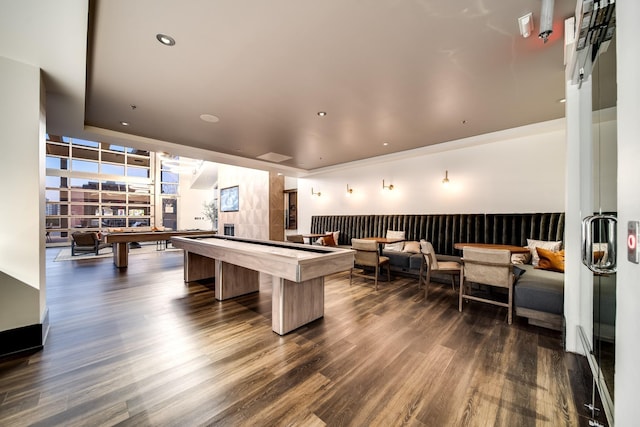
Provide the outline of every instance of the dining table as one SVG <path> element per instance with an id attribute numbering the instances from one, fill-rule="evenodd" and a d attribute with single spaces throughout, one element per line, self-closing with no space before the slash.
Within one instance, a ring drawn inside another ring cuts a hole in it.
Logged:
<path id="1" fill-rule="evenodd" d="M 332 234 L 330 233 L 309 233 L 307 234 L 302 234 L 302 237 L 305 238 L 309 240 L 309 244 L 313 244 L 313 240 L 318 238 L 326 236 L 328 234 Z"/>
<path id="2" fill-rule="evenodd" d="M 398 243 L 403 241 L 406 239 L 398 238 L 374 237 L 364 237 L 363 240 L 372 240 L 377 242 L 379 247 L 379 251 L 380 255 L 382 255 L 384 247 L 385 244 L 389 244 Z"/>
<path id="3" fill-rule="evenodd" d="M 509 250 L 513 254 L 530 253 L 530 248 L 514 245 L 497 244 L 483 243 L 476 243 L 468 242 L 466 243 L 454 243 L 454 249 L 461 250 L 465 247 L 469 247 L 489 249 L 496 249 Z"/>

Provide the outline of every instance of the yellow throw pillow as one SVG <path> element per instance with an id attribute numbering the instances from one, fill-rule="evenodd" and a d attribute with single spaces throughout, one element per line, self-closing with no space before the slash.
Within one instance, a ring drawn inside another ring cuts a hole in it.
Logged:
<path id="1" fill-rule="evenodd" d="M 537 266 L 534 268 L 549 270 L 551 271 L 564 272 L 565 256 L 564 250 L 556 252 L 538 247 L 535 248 L 539 257 L 539 261 Z"/>

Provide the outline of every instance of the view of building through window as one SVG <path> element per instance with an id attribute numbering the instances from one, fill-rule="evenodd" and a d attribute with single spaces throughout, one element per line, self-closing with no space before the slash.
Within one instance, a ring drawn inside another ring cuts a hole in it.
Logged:
<path id="1" fill-rule="evenodd" d="M 72 232 L 79 230 L 104 231 L 115 228 L 147 226 L 154 225 L 155 203 L 154 153 L 110 144 L 48 135 L 46 146 L 46 229 L 47 243 L 68 243 Z M 161 171 L 162 192 L 176 199 L 179 175 Z M 172 225 L 177 222 L 175 204 Z M 166 206 L 163 200 L 163 213 Z"/>

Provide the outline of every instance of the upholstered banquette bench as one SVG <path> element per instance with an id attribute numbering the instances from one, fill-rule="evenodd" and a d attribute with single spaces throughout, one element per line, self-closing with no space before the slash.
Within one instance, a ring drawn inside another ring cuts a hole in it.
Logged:
<path id="1" fill-rule="evenodd" d="M 322 233 L 340 231 L 337 244 L 341 246 L 349 247 L 353 238 L 376 237 L 386 237 L 388 230 L 404 232 L 405 242 L 417 242 L 423 239 L 431 242 L 438 256 L 444 259 L 459 258 L 462 252 L 454 248 L 455 243 L 475 242 L 527 246 L 527 239 L 543 241 L 564 241 L 564 213 L 526 213 L 524 214 L 441 214 L 359 215 L 336 215 L 312 216 L 310 233 Z M 524 273 L 519 277 L 514 290 L 514 304 L 516 315 L 527 318 L 530 323 L 555 329 L 561 329 L 563 324 L 564 288 L 564 274 L 545 270 L 535 269 L 530 265 L 519 266 Z M 422 254 L 400 250 L 385 250 L 384 255 L 390 258 L 391 270 L 395 273 L 418 276 L 423 259 Z"/>

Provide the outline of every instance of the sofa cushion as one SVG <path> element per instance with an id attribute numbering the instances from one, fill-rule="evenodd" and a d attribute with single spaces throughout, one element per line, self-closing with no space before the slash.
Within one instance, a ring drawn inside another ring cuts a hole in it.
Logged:
<path id="1" fill-rule="evenodd" d="M 387 230 L 386 234 L 386 238 L 391 239 L 405 239 L 405 232 L 401 231 Z M 404 245 L 403 241 L 395 243 L 389 244 L 385 244 L 384 248 L 385 250 L 402 251 Z"/>
<path id="2" fill-rule="evenodd" d="M 397 267 L 401 269 L 410 269 L 410 259 L 412 254 L 410 253 L 400 251 L 388 250 L 384 250 L 382 254 L 390 259 L 390 263 L 392 267 Z"/>
<path id="3" fill-rule="evenodd" d="M 416 241 L 408 241 L 404 243 L 404 246 L 402 250 L 403 252 L 416 253 L 420 253 L 420 243 Z"/>
<path id="4" fill-rule="evenodd" d="M 527 246 L 529 249 L 532 256 L 532 260 L 531 264 L 534 266 L 538 266 L 539 258 L 536 248 L 539 247 L 550 250 L 554 252 L 560 250 L 563 241 L 544 241 L 531 239 L 527 239 Z"/>
<path id="5" fill-rule="evenodd" d="M 541 269 L 549 270 L 551 271 L 564 272 L 565 258 L 565 254 L 564 250 L 555 252 L 538 247 L 536 248 L 539 258 L 538 265 L 534 268 Z"/>
<path id="6" fill-rule="evenodd" d="M 524 264 L 517 266 L 525 271 L 516 282 L 514 290 L 514 306 L 524 308 L 562 315 L 564 308 L 564 274 L 562 273 L 539 269 L 536 269 L 531 265 Z"/>
<path id="7" fill-rule="evenodd" d="M 423 255 L 420 253 L 416 254 L 412 254 L 409 260 L 409 266 L 410 270 L 420 271 L 423 261 Z"/>

